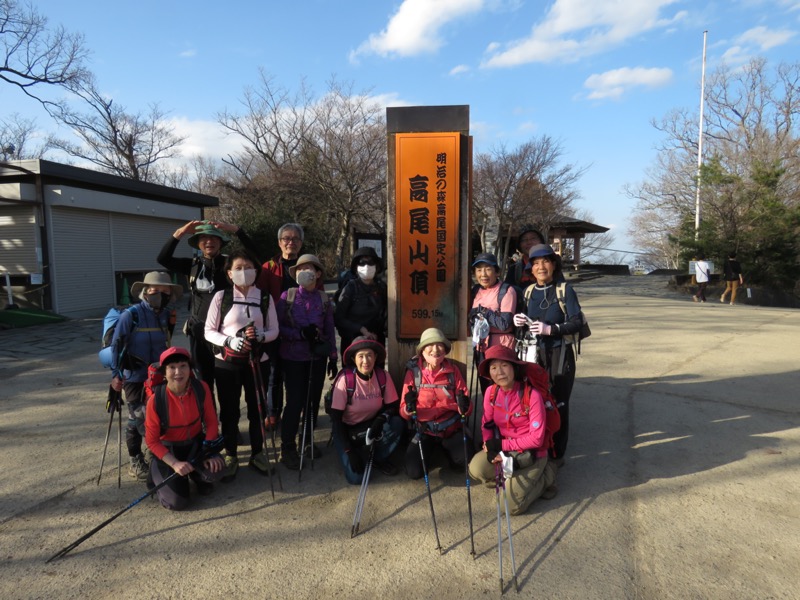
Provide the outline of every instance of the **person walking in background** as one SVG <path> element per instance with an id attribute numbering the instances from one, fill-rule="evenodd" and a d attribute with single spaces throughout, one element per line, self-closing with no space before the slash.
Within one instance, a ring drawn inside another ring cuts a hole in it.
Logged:
<path id="1" fill-rule="evenodd" d="M 710 280 L 710 270 L 709 263 L 706 261 L 703 253 L 698 253 L 696 262 L 695 263 L 695 276 L 698 287 L 697 293 L 693 297 L 694 302 L 706 302 L 705 290 Z"/>
<path id="2" fill-rule="evenodd" d="M 159 253 L 157 261 L 168 270 L 185 275 L 189 278 L 190 298 L 190 315 L 184 330 L 188 337 L 192 359 L 201 379 L 207 383 L 210 389 L 214 391 L 214 354 L 205 339 L 204 329 L 208 308 L 215 293 L 231 287 L 231 283 L 226 274 L 225 269 L 226 256 L 221 253 L 222 248 L 231 241 L 228 234 L 235 234 L 245 249 L 258 256 L 258 250 L 253 242 L 240 226 L 222 222 L 193 220 L 176 230 Z M 180 240 L 187 236 L 190 247 L 200 251 L 200 255 L 193 258 L 174 257 L 174 253 Z"/>
<path id="3" fill-rule="evenodd" d="M 726 300 L 726 296 L 730 293 L 730 305 L 734 305 L 736 299 L 739 286 L 743 284 L 743 277 L 741 264 L 736 258 L 736 252 L 732 252 L 728 255 L 728 259 L 724 265 L 724 277 L 726 284 L 726 289 L 722 294 L 720 300 L 723 304 Z"/>

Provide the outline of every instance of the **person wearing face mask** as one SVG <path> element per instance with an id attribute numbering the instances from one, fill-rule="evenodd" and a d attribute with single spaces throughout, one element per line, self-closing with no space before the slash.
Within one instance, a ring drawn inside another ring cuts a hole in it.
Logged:
<path id="1" fill-rule="evenodd" d="M 428 470 L 431 464 L 429 457 L 437 450 L 444 453 L 453 468 L 462 472 L 465 468 L 465 453 L 462 434 L 462 414 L 464 419 L 471 414 L 473 408 L 469 400 L 466 384 L 460 370 L 446 358 L 451 348 L 451 343 L 439 329 L 429 328 L 422 333 L 415 355 L 407 364 L 402 390 L 400 416 L 412 423 L 416 430 L 414 437 L 405 452 L 405 473 L 412 479 L 420 479 L 424 474 L 418 443 L 422 448 Z M 466 460 L 470 460 L 475 449 L 466 430 L 468 454 Z"/>
<path id="2" fill-rule="evenodd" d="M 529 252 L 532 247 L 537 244 L 544 244 L 546 241 L 542 233 L 531 225 L 523 225 L 517 240 L 517 251 L 514 256 L 515 260 L 508 265 L 505 282 L 515 286 L 519 293 L 535 281 L 530 271 L 531 264 L 529 257 Z"/>
<path id="3" fill-rule="evenodd" d="M 133 478 L 143 480 L 147 477 L 148 467 L 142 449 L 142 442 L 145 431 L 144 419 L 145 407 L 144 386 L 149 365 L 159 360 L 160 355 L 169 345 L 169 323 L 172 306 L 182 295 L 182 286 L 173 284 L 169 275 L 163 272 L 148 272 L 142 281 L 133 283 L 130 290 L 131 296 L 140 299 L 139 303 L 121 312 L 111 343 L 113 348 L 124 348 L 122 353 L 113 353 L 111 367 L 112 375 L 111 388 L 117 392 L 123 391 L 129 414 L 126 429 L 126 445 L 130 458 L 129 473 Z"/>
<path id="4" fill-rule="evenodd" d="M 332 304 L 325 293 L 318 288 L 318 283 L 323 275 L 323 268 L 318 258 L 310 253 L 299 257 L 296 264 L 288 270 L 300 286 L 282 293 L 277 309 L 281 340 L 280 351 L 286 387 L 286 399 L 281 430 L 281 460 L 288 469 L 296 470 L 300 469 L 300 457 L 296 439 L 300 425 L 301 414 L 310 406 L 309 418 L 304 420 L 306 446 L 303 451 L 319 458 L 323 454 L 313 443 L 313 433 L 316 422 L 326 371 L 332 380 L 336 376 L 338 356 L 335 343 L 335 334 Z M 303 441 L 303 432 L 299 436 Z"/>
<path id="5" fill-rule="evenodd" d="M 225 271 L 233 285 L 232 289 L 217 292 L 212 299 L 205 324 L 205 339 L 217 349 L 215 356 L 215 376 L 220 413 L 221 431 L 225 441 L 225 473 L 221 480 L 228 483 L 235 477 L 239 466 L 237 445 L 239 436 L 240 400 L 243 389 L 247 408 L 251 456 L 248 466 L 264 476 L 270 473 L 269 461 L 265 453 L 260 414 L 266 414 L 266 406 L 259 409 L 251 359 L 257 360 L 263 382 L 269 379 L 269 357 L 266 350 L 266 344 L 278 337 L 279 329 L 275 305 L 268 292 L 260 290 L 254 285 L 261 267 L 259 261 L 246 251 L 237 249 L 226 260 Z"/>
<path id="6" fill-rule="evenodd" d="M 373 247 L 361 247 L 352 256 L 350 271 L 353 277 L 343 287 L 336 304 L 334 316 L 336 327 L 341 339 L 342 355 L 356 337 L 364 337 L 385 346 L 387 315 L 387 295 L 386 284 L 378 278 L 384 269 L 383 264 Z"/>
<path id="7" fill-rule="evenodd" d="M 204 336 L 204 326 L 211 299 L 218 291 L 230 288 L 231 284 L 224 268 L 226 257 L 222 252 L 222 248 L 229 243 L 231 234 L 236 235 L 243 247 L 257 257 L 260 251 L 240 226 L 222 222 L 193 220 L 178 228 L 164 245 L 157 258 L 158 262 L 167 269 L 187 276 L 189 280 L 190 296 L 189 306 L 190 316 L 185 328 L 189 340 L 192 359 L 200 378 L 207 383 L 210 389 L 214 391 L 214 355 Z M 193 258 L 174 257 L 174 253 L 180 240 L 188 236 L 188 245 L 201 253 Z"/>

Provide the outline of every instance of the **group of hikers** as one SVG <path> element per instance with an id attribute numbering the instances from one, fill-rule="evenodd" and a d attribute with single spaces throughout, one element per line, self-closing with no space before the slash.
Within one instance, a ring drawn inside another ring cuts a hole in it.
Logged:
<path id="1" fill-rule="evenodd" d="M 137 303 L 120 314 L 112 339 L 111 388 L 116 393 L 124 392 L 128 413 L 126 436 L 131 475 L 156 490 L 162 506 L 178 511 L 189 505 L 191 480 L 198 495 L 210 494 L 216 481 L 234 481 L 239 468 L 241 398 L 244 394 L 250 450 L 248 467 L 267 477 L 275 473 L 276 435 L 280 440 L 280 463 L 289 470 L 302 470 L 304 461 L 323 456 L 313 437 L 326 376 L 332 381 L 324 406 L 330 417 L 333 446 L 347 483 L 364 486 L 374 467 L 386 475 L 396 475 L 401 465 L 408 478 L 428 480 L 428 464 L 437 453 L 453 468 L 468 473 L 468 478 L 493 486 L 502 472 L 511 514 L 523 514 L 536 499 L 556 496 L 556 474 L 564 462 L 569 426 L 569 401 L 575 377 L 576 344 L 584 322 L 576 293 L 563 277 L 560 257 L 534 227 L 524 227 L 518 239 L 518 254 L 504 281 L 495 255 L 480 253 L 470 265 L 475 282 L 468 319 L 474 349 L 472 378 L 477 370 L 483 396 L 480 423 L 480 447 L 473 443 L 477 416 L 470 433 L 468 422 L 474 411 L 472 393 L 459 366 L 448 358 L 452 342 L 436 327 L 423 331 L 397 388 L 386 368 L 387 296 L 383 262 L 372 247 L 358 248 L 334 300 L 323 291 L 324 266 L 314 254 L 301 254 L 305 233 L 298 223 L 286 223 L 277 232 L 280 253 L 262 264 L 257 247 L 241 227 L 217 221 L 191 221 L 175 231 L 156 258 L 167 271 L 188 276 L 190 316 L 184 328 L 190 348 L 170 347 L 170 313 L 184 292 L 168 272 L 151 272 L 130 288 Z M 192 259 L 173 256 L 183 238 L 199 253 Z M 221 253 L 234 235 L 243 249 Z"/>

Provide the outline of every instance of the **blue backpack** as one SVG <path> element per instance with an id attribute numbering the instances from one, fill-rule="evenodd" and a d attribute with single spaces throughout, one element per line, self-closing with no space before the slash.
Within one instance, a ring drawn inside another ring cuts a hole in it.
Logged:
<path id="1" fill-rule="evenodd" d="M 110 308 L 103 320 L 103 329 L 101 341 L 101 349 L 98 354 L 101 365 L 106 368 L 111 368 L 115 350 L 120 358 L 119 366 L 121 366 L 124 359 L 123 355 L 126 348 L 118 348 L 116 349 L 111 346 L 117 324 L 121 315 L 125 310 L 130 311 L 133 325 L 131 331 L 131 335 L 137 327 L 139 318 L 138 311 L 135 304 L 127 306 L 115 306 Z"/>

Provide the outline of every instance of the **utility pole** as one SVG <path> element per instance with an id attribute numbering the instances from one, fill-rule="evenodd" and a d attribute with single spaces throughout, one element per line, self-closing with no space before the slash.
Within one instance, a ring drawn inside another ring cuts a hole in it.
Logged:
<path id="1" fill-rule="evenodd" d="M 703 32 L 703 46 L 701 84 L 698 147 L 696 186 L 695 219 L 695 240 L 699 239 L 699 230 L 701 217 L 700 196 L 703 137 L 704 99 L 705 75 L 707 30 Z"/>

